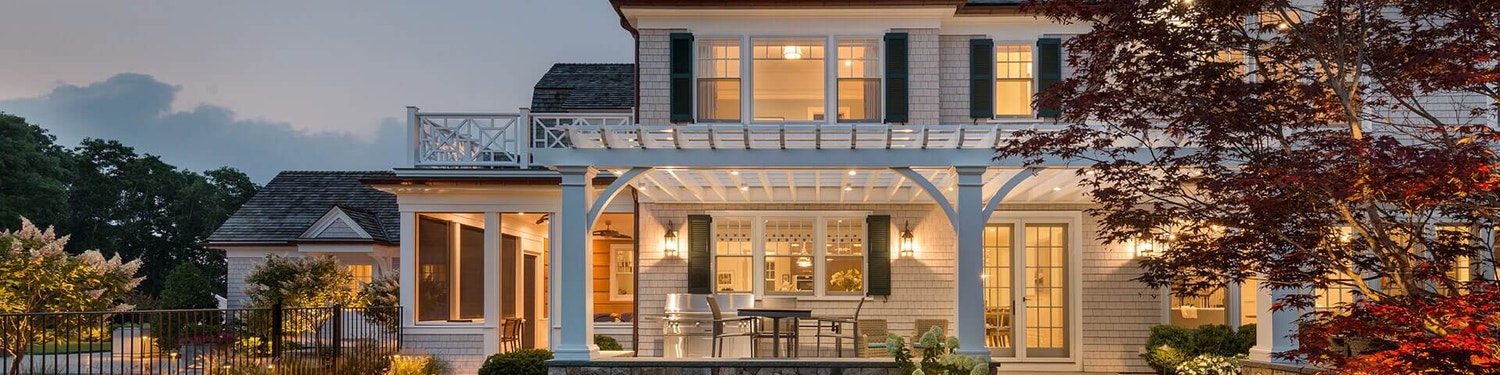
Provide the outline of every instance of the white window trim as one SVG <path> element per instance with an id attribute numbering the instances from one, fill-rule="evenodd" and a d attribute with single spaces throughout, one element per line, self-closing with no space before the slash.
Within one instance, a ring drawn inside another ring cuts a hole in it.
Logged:
<path id="1" fill-rule="evenodd" d="M 484 230 L 486 225 L 483 220 L 476 221 L 456 214 L 483 214 L 474 212 L 416 212 L 414 217 L 418 228 L 424 217 L 443 221 L 448 224 L 448 233 L 452 246 L 449 256 L 450 280 L 449 303 L 450 317 L 459 316 L 461 308 L 457 292 L 460 288 L 461 268 L 460 264 L 461 260 L 460 239 L 463 225 Z M 482 316 L 467 322 L 421 320 L 416 304 L 421 302 L 413 299 L 412 318 L 414 326 L 478 326 L 483 325 L 488 321 Z M 420 277 L 421 268 L 420 259 L 420 234 L 413 236 L 418 239 L 413 246 L 415 272 L 414 276 Z M 419 282 L 413 286 L 413 294 L 419 294 Z M 484 303 L 492 303 L 487 296 Z M 492 241 L 487 237 L 482 241 L 487 242 Z"/>
<path id="2" fill-rule="evenodd" d="M 628 274 L 633 280 L 639 267 L 634 254 L 635 249 L 633 244 L 611 244 L 608 251 L 610 264 L 609 285 L 610 289 L 609 294 L 609 300 L 612 302 L 624 302 L 633 301 L 635 297 L 633 289 L 631 294 L 620 294 L 618 285 L 616 284 L 622 274 Z M 623 251 L 630 254 L 631 264 L 631 270 L 623 273 L 619 269 L 618 253 Z"/>
<path id="3" fill-rule="evenodd" d="M 1038 86 L 1039 68 L 1036 44 L 1036 40 L 997 40 L 993 40 L 993 46 L 990 54 L 994 61 L 996 66 L 992 67 L 992 76 L 989 88 L 992 92 L 992 102 L 998 100 L 999 96 L 998 83 L 998 47 L 1004 45 L 1016 45 L 1027 46 L 1031 51 L 1031 95 L 1035 95 Z M 998 108 L 992 108 L 992 116 L 991 123 L 1021 122 L 1032 123 L 1037 119 L 1035 108 L 1031 108 L 1029 115 L 1003 115 L 998 113 Z M 1027 103 L 1029 107 L 1035 103 Z"/>
<path id="4" fill-rule="evenodd" d="M 826 221 L 830 219 L 864 220 L 873 213 L 866 211 L 710 211 L 706 213 L 717 221 L 721 218 L 751 219 L 752 239 L 763 238 L 766 218 L 796 218 L 809 217 L 816 218 L 814 225 L 813 280 L 814 289 L 812 293 L 767 292 L 764 290 L 765 254 L 764 241 L 755 240 L 751 242 L 751 293 L 758 297 L 794 297 L 800 300 L 830 300 L 844 298 L 857 299 L 862 295 L 843 293 L 827 294 L 826 246 L 815 246 L 826 243 Z M 710 228 L 710 238 L 714 239 L 710 253 L 711 275 L 718 275 L 717 224 L 712 224 Z M 864 292 L 868 292 L 868 249 L 861 253 L 861 273 Z M 867 243 L 866 234 L 861 234 L 861 243 Z"/>
<path id="5" fill-rule="evenodd" d="M 838 41 L 845 39 L 866 39 L 875 41 L 880 48 L 875 57 L 878 71 L 874 74 L 882 86 L 878 93 L 881 113 L 876 113 L 869 122 L 855 121 L 842 124 L 875 123 L 882 123 L 887 99 L 883 96 L 885 84 L 884 59 L 886 46 L 881 35 L 711 35 L 695 36 L 692 59 L 693 63 L 692 105 L 695 121 L 702 123 L 734 123 L 734 121 L 702 121 L 697 103 L 699 102 L 698 81 L 701 75 L 699 68 L 700 57 L 697 53 L 702 40 L 719 39 L 739 39 L 740 61 L 739 79 L 741 92 L 740 116 L 739 123 L 746 124 L 840 124 L 835 111 L 835 116 L 826 116 L 830 109 L 837 109 L 838 55 Z M 825 117 L 823 121 L 755 121 L 754 101 L 753 42 L 758 39 L 816 40 L 821 38 L 824 42 L 824 66 L 825 76 L 824 109 Z"/>

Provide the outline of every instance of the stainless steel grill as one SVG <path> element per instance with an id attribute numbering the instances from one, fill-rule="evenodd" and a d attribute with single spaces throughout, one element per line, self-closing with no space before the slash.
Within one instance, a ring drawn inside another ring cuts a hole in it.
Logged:
<path id="1" fill-rule="evenodd" d="M 698 358 L 711 356 L 713 347 L 713 316 L 705 298 L 716 298 L 722 313 L 726 318 L 736 316 L 738 308 L 754 306 L 754 295 L 746 293 L 729 293 L 713 295 L 701 294 L 674 294 L 668 294 L 665 309 L 666 315 L 663 319 L 664 337 L 664 349 L 663 356 L 667 358 Z M 751 356 L 749 337 L 726 338 L 723 347 L 722 357 L 738 358 Z M 731 324 L 725 327 L 726 333 L 740 332 L 748 327 Z"/>

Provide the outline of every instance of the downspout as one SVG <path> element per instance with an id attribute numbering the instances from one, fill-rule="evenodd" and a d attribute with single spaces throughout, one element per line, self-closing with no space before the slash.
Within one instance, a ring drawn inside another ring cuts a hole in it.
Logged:
<path id="1" fill-rule="evenodd" d="M 640 119 L 640 113 L 639 98 L 641 89 L 640 80 L 640 67 L 639 50 L 640 44 L 639 35 L 639 31 L 631 25 L 629 21 L 625 16 L 618 1 L 611 1 L 611 4 L 619 17 L 621 26 L 630 33 L 634 41 L 634 50 L 633 48 L 634 61 L 633 65 L 634 71 L 633 77 L 634 85 L 634 99 L 631 111 L 634 119 Z"/>
<path id="2" fill-rule="evenodd" d="M 640 345 L 639 323 L 641 319 L 640 308 L 640 295 L 641 245 L 641 241 L 642 235 L 640 221 L 640 212 L 639 191 L 632 187 L 631 190 L 633 209 L 632 207 L 634 227 L 633 232 L 635 236 L 634 240 L 633 263 L 635 267 L 633 274 L 634 279 L 633 284 L 636 290 L 632 291 L 632 307 L 633 311 L 632 322 L 632 349 L 639 352 Z"/>

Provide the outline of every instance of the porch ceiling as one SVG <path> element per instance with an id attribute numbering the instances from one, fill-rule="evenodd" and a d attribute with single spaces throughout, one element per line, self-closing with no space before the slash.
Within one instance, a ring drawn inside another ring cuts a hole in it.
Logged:
<path id="1" fill-rule="evenodd" d="M 928 203 L 933 201 L 917 184 L 899 173 L 889 169 L 731 169 L 656 168 L 643 174 L 629 184 L 639 190 L 641 201 L 660 203 Z M 1084 188 L 1079 187 L 1075 168 L 1048 168 L 1038 170 L 1036 175 L 1024 181 L 1005 199 L 1004 203 L 1088 203 Z M 950 202 L 956 200 L 957 175 L 952 168 L 914 169 L 942 191 Z M 1012 177 L 1020 173 L 1031 173 L 1019 168 L 990 168 L 984 175 L 984 195 L 987 199 Z M 600 168 L 616 174 L 622 174 L 627 168 Z"/>

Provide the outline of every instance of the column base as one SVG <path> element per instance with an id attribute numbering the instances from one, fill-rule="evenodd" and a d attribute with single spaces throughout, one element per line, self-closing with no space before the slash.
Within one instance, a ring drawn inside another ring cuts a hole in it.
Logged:
<path id="1" fill-rule="evenodd" d="M 987 359 L 991 357 L 991 353 L 988 348 L 972 349 L 966 349 L 962 348 L 954 351 L 955 354 L 974 357 L 979 357 Z"/>
<path id="2" fill-rule="evenodd" d="M 583 346 L 567 346 L 559 345 L 554 351 L 554 359 L 568 361 L 587 361 L 599 357 L 599 348 L 595 345 L 591 343 Z"/>

